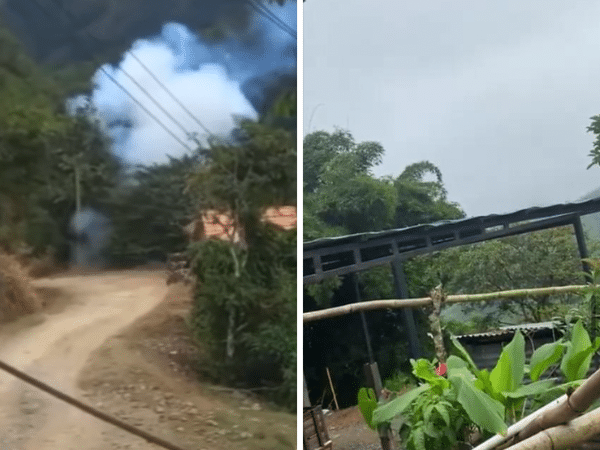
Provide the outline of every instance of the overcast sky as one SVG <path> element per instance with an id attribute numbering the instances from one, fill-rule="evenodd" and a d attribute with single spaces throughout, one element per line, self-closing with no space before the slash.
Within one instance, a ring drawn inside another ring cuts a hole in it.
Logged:
<path id="1" fill-rule="evenodd" d="M 410 163 L 428 159 L 441 169 L 450 200 L 458 202 L 469 216 L 507 212 L 527 207 L 574 201 L 600 186 L 600 167 L 587 169 L 593 138 L 586 130 L 592 116 L 600 113 L 600 1 L 510 0 L 502 2 L 463 1 L 426 1 L 307 0 L 304 6 L 304 132 L 322 130 L 332 131 L 336 126 L 350 130 L 357 141 L 378 140 L 387 151 L 382 164 L 374 171 L 378 175 L 397 175 Z"/>

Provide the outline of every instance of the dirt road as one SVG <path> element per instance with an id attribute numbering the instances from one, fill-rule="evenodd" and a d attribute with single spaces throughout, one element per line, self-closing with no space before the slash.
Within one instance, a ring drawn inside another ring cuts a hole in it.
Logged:
<path id="1" fill-rule="evenodd" d="M 126 272 L 120 273 L 69 277 L 39 280 L 35 285 L 50 291 L 60 289 L 63 303 L 45 313 L 22 319 L 16 323 L 4 327 L 0 333 L 0 359 L 41 379 L 70 395 L 80 397 L 77 382 L 78 376 L 93 350 L 101 346 L 106 339 L 156 306 L 164 297 L 167 291 L 164 275 L 160 272 Z M 7 446 L 1 448 L 47 449 L 88 448 L 81 445 L 85 435 L 85 441 L 94 441 L 94 433 L 99 433 L 98 421 L 47 395 L 27 386 L 5 373 L 0 373 L 0 421 L 7 425 L 0 428 L 0 442 Z"/>
<path id="2" fill-rule="evenodd" d="M 38 288 L 42 288 L 53 303 L 42 313 L 22 319 L 0 329 L 0 359 L 73 396 L 142 428 L 185 447 L 193 443 L 189 448 L 231 448 L 231 440 L 241 435 L 247 445 L 236 448 L 270 448 L 270 445 L 249 445 L 256 436 L 237 425 L 230 424 L 240 431 L 236 434 L 224 428 L 226 421 L 221 419 L 233 414 L 241 417 L 239 409 L 251 409 L 247 400 L 238 399 L 240 408 L 204 394 L 195 379 L 177 379 L 183 375 L 173 362 L 161 365 L 160 350 L 166 348 L 169 356 L 180 356 L 183 350 L 169 348 L 165 340 L 177 341 L 182 339 L 165 336 L 173 329 L 171 304 L 165 301 L 167 290 L 164 274 L 158 271 L 129 271 L 116 273 L 62 277 L 35 281 Z M 127 434 L 1 372 L 0 375 L 0 450 L 47 450 L 154 449 L 159 447 Z M 289 415 L 284 426 L 288 428 L 285 439 L 293 434 L 293 416 Z M 187 411 L 195 414 L 184 417 L 179 415 Z M 258 423 L 265 418 L 247 418 Z M 220 432 L 216 437 L 211 437 L 212 430 Z M 278 448 L 294 448 L 286 444 Z M 177 410 L 167 416 L 171 408 Z M 187 425 L 193 423 L 196 427 L 192 429 Z"/>

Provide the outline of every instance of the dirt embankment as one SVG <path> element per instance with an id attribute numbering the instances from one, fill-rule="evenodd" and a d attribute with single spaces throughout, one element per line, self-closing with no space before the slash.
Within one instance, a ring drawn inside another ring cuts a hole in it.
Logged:
<path id="1" fill-rule="evenodd" d="M 15 257 L 0 253 L 0 323 L 16 319 L 18 317 L 35 313 L 42 309 L 42 301 L 33 289 L 29 276 Z"/>
<path id="2" fill-rule="evenodd" d="M 193 449 L 294 449 L 296 440 L 296 416 L 277 410 L 248 394 L 198 381 L 193 368 L 194 355 L 199 351 L 188 338 L 184 319 L 190 306 L 189 290 L 181 284 L 172 285 L 167 290 L 164 272 L 131 271 L 125 272 L 63 277 L 35 281 L 36 288 L 42 289 L 48 308 L 0 329 L 0 358 L 97 408 L 183 447 Z M 18 450 L 41 449 L 154 449 L 159 447 L 102 422 L 0 372 L 0 423 L 6 424 L 0 431 L 0 447 Z"/>

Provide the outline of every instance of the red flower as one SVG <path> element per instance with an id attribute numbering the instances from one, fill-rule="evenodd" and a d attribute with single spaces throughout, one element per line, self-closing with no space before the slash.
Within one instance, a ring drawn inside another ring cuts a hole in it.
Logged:
<path id="1" fill-rule="evenodd" d="M 445 363 L 441 363 L 437 368 L 436 366 L 436 373 L 438 376 L 442 376 L 446 374 L 447 370 L 447 367 Z"/>

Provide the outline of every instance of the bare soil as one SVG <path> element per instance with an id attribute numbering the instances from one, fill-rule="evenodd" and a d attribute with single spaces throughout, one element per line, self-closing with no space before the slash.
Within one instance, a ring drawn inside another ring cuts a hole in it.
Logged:
<path id="1" fill-rule="evenodd" d="M 366 424 L 357 406 L 335 411 L 330 411 L 325 414 L 325 421 L 328 428 L 330 439 L 332 440 L 334 449 L 339 450 L 372 450 L 381 449 L 380 441 L 377 432 L 369 428 Z"/>
<path id="2" fill-rule="evenodd" d="M 292 449 L 296 446 L 296 416 L 276 409 L 250 394 L 199 381 L 194 368 L 195 357 L 200 350 L 189 340 L 184 319 L 191 304 L 189 289 L 179 283 L 167 287 L 164 271 L 133 271 L 52 277 L 34 281 L 45 301 L 46 310 L 2 327 L 0 331 L 0 358 L 99 409 L 184 448 L 225 450 Z M 161 448 L 101 421 L 5 374 L 0 373 L 0 448 L 13 450 L 64 449 L 98 450 L 103 449 L 154 449 Z"/>

